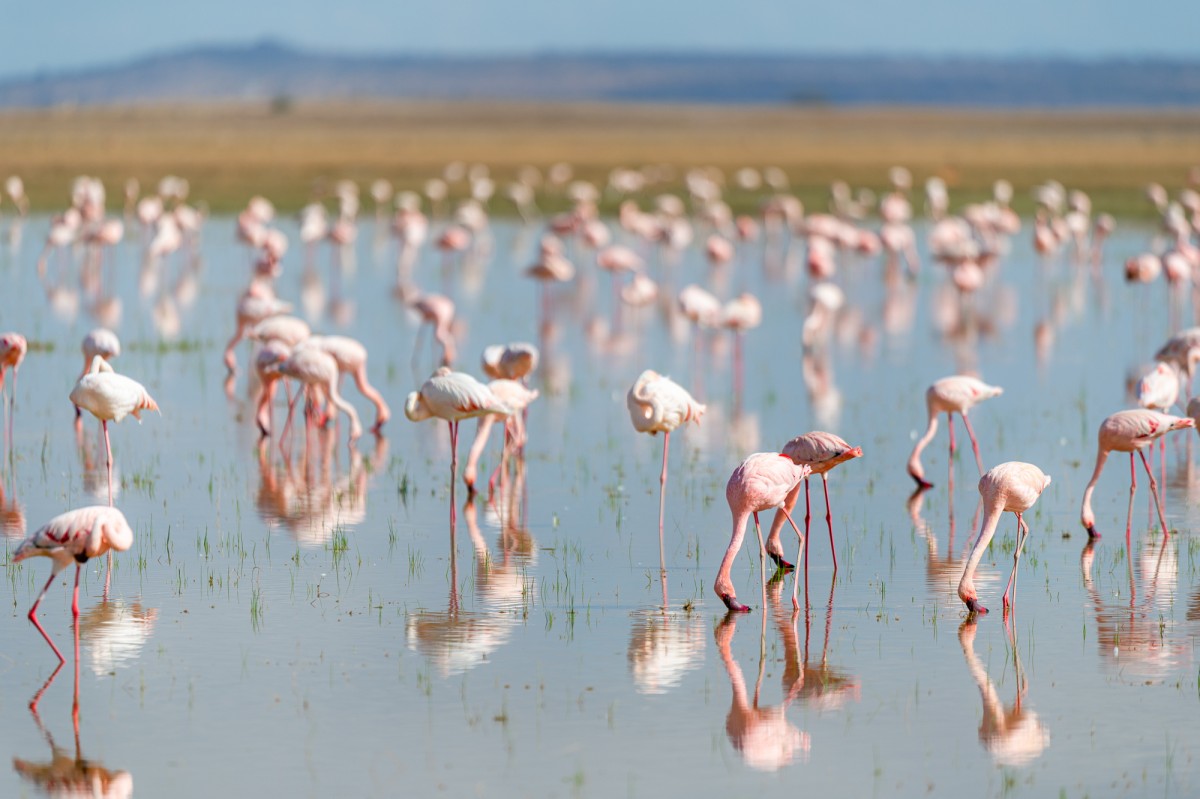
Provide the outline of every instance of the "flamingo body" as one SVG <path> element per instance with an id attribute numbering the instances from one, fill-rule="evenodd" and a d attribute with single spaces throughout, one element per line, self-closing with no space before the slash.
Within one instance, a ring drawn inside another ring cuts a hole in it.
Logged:
<path id="1" fill-rule="evenodd" d="M 977 441 L 967 415 L 970 409 L 980 402 L 1004 393 L 1002 388 L 989 385 L 974 377 L 962 375 L 955 375 L 938 380 L 926 390 L 928 424 L 926 432 L 917 442 L 910 456 L 907 469 L 910 475 L 922 487 L 932 487 L 924 478 L 924 472 L 920 459 L 921 453 L 936 434 L 938 413 L 946 413 L 951 426 L 950 453 L 954 453 L 954 442 L 951 413 L 960 413 L 970 437 L 980 473 L 983 472 Z"/>
<path id="2" fill-rule="evenodd" d="M 1014 554 L 1014 566 L 1003 597 L 1003 603 L 1006 611 L 1010 604 L 1009 593 L 1014 587 L 1019 558 L 1028 534 L 1028 527 L 1022 516 L 1035 502 L 1052 480 L 1037 467 L 1028 463 L 1012 461 L 1000 464 L 981 477 L 978 486 L 987 512 L 978 538 L 970 554 L 958 587 L 958 594 L 971 612 L 986 613 L 987 609 L 979 603 L 973 581 L 975 570 L 995 532 L 1001 515 L 1007 511 L 1015 514 L 1018 521 L 1017 545 Z"/>

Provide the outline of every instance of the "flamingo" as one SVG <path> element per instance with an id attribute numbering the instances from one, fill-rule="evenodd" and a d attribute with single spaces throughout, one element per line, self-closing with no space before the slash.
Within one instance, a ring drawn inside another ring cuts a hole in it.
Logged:
<path id="1" fill-rule="evenodd" d="M 670 379 L 652 370 L 646 370 L 638 378 L 627 394 L 627 405 L 632 423 L 636 431 L 656 435 L 659 431 L 664 433 L 663 459 L 660 480 L 660 505 L 659 522 L 660 546 L 663 531 L 668 458 L 670 433 L 684 422 L 692 421 L 698 424 L 707 406 L 698 402 L 682 387 Z"/>
<path id="2" fill-rule="evenodd" d="M 1135 451 L 1140 455 L 1150 483 L 1150 487 L 1164 535 L 1169 533 L 1162 504 L 1157 491 L 1157 484 L 1143 452 L 1156 439 L 1171 431 L 1196 427 L 1194 419 L 1178 417 L 1146 409 L 1121 410 L 1106 418 L 1100 425 L 1098 436 L 1098 450 L 1095 468 L 1082 500 L 1081 523 L 1091 537 L 1098 537 L 1091 505 L 1091 498 L 1109 453 L 1113 451 L 1130 453 L 1131 475 L 1131 499 L 1136 490 Z"/>
<path id="3" fill-rule="evenodd" d="M 321 335 L 308 337 L 298 344 L 297 349 L 312 347 L 320 350 L 332 356 L 337 365 L 340 374 L 351 374 L 359 391 L 376 407 L 376 419 L 371 431 L 378 435 L 383 426 L 390 418 L 390 409 L 380 393 L 369 382 L 366 375 L 367 349 L 362 343 L 350 337 L 335 335 L 328 336 Z"/>
<path id="4" fill-rule="evenodd" d="M 733 363 L 735 396 L 740 398 L 743 384 L 743 339 L 746 331 L 758 327 L 762 320 L 762 307 L 757 298 L 749 292 L 744 292 L 723 306 L 720 322 L 721 326 L 731 331 L 733 338 Z"/>
<path id="5" fill-rule="evenodd" d="M 423 322 L 432 325 L 435 339 L 443 348 L 442 366 L 450 367 L 456 359 L 457 353 L 452 328 L 455 315 L 455 306 L 452 300 L 441 294 L 424 294 L 411 301 L 410 306 L 420 315 Z M 419 335 L 415 342 L 412 361 L 415 369 L 420 340 Z"/>
<path id="6" fill-rule="evenodd" d="M 998 396 L 1004 392 L 999 386 L 991 386 L 976 378 L 963 375 L 955 375 L 938 380 L 926 390 L 926 401 L 928 413 L 928 426 L 926 432 L 916 444 L 908 462 L 908 472 L 921 487 L 932 487 L 932 483 L 925 480 L 920 458 L 921 453 L 937 433 L 937 418 L 939 413 L 946 413 L 950 439 L 949 447 L 951 458 L 955 451 L 955 444 L 952 413 L 958 412 L 961 416 L 970 438 L 980 474 L 983 474 L 982 462 L 976 438 L 968 417 L 969 410 L 981 401 Z"/>
<path id="7" fill-rule="evenodd" d="M 15 407 L 16 379 L 19 368 L 26 354 L 28 347 L 26 338 L 22 335 L 14 332 L 0 333 L 0 392 L 3 392 L 6 370 L 11 368 L 13 373 L 12 388 L 9 400 L 9 439 L 12 435 L 12 413 Z"/>
<path id="8" fill-rule="evenodd" d="M 106 328 L 101 327 L 91 331 L 82 339 L 81 348 L 84 359 L 83 371 L 80 373 L 80 377 L 87 373 L 94 358 L 98 355 L 107 361 L 119 356 L 121 352 L 120 341 L 116 333 Z M 76 418 L 80 417 L 81 409 L 75 405 Z"/>
<path id="9" fill-rule="evenodd" d="M 317 347 L 299 347 L 289 352 L 285 343 L 276 340 L 273 346 L 266 348 L 261 352 L 257 365 L 264 381 L 261 393 L 258 416 L 260 429 L 267 433 L 262 421 L 265 415 L 269 419 L 269 404 L 274 392 L 274 381 L 280 377 L 292 378 L 304 385 L 315 408 L 322 408 L 327 400 L 348 415 L 351 426 L 349 440 L 351 444 L 361 436 L 362 430 L 358 415 L 352 405 L 342 398 L 336 384 L 339 373 L 338 363 L 334 356 Z M 289 404 L 288 420 L 285 424 L 285 432 L 288 428 L 296 402 L 300 395 L 298 391 Z"/>
<path id="10" fill-rule="evenodd" d="M 72 612 L 77 623 L 79 616 L 79 583 L 82 564 L 88 560 L 113 550 L 125 551 L 133 544 L 133 532 L 123 514 L 115 508 L 104 506 L 87 506 L 58 515 L 30 535 L 18 546 L 11 560 L 15 563 L 33 556 L 49 556 L 53 562 L 51 575 L 28 612 L 28 617 L 62 662 L 65 658 L 37 619 L 36 611 L 59 572 L 74 560 L 76 567 Z"/>
<path id="11" fill-rule="evenodd" d="M 525 342 L 515 342 L 504 345 L 494 345 L 485 348 L 482 355 L 482 368 L 485 374 L 495 379 L 522 380 L 538 368 L 540 354 L 538 348 L 533 344 Z"/>
<path id="12" fill-rule="evenodd" d="M 536 389 L 531 390 L 515 380 L 509 379 L 495 379 L 487 384 L 488 389 L 503 403 L 511 409 L 511 415 L 491 414 L 479 417 L 476 436 L 469 453 L 464 470 L 464 481 L 470 492 L 474 494 L 478 460 L 486 446 L 491 427 L 499 419 L 506 419 L 503 447 L 507 450 L 510 438 L 513 447 L 518 448 L 523 447 L 525 440 L 525 431 L 522 413 L 540 394 Z"/>
<path id="13" fill-rule="evenodd" d="M 410 392 L 405 402 L 405 415 L 411 421 L 420 421 L 435 417 L 447 421 L 449 428 L 452 453 L 450 519 L 452 528 L 456 520 L 454 490 L 457 468 L 457 445 L 458 425 L 461 420 L 494 414 L 508 415 L 512 412 L 508 405 L 495 396 L 490 389 L 469 374 L 451 371 L 448 367 L 442 366 L 416 391 Z"/>
<path id="14" fill-rule="evenodd" d="M 235 333 L 227 344 L 224 356 L 224 362 L 230 374 L 236 373 L 237 367 L 235 351 L 236 346 L 247 333 L 259 323 L 272 316 L 288 313 L 292 310 L 292 304 L 277 299 L 270 283 L 265 279 L 260 278 L 252 281 L 239 300 L 236 310 L 236 326 Z"/>
<path id="15" fill-rule="evenodd" d="M 1018 522 L 1017 541 L 1013 559 L 1014 565 L 1002 599 L 1005 615 L 1010 607 L 1010 589 L 1015 602 L 1015 582 L 1020 556 L 1029 534 L 1029 528 L 1022 515 L 1032 506 L 1052 480 L 1037 467 L 1029 463 L 1010 461 L 994 467 L 981 477 L 978 487 L 987 511 L 979 536 L 970 554 L 958 587 L 958 594 L 971 613 L 987 614 L 987 609 L 979 603 L 973 582 L 974 572 L 995 532 L 1001 515 L 1006 511 L 1015 513 Z"/>
<path id="16" fill-rule="evenodd" d="M 749 612 L 751 608 L 737 602 L 730 575 L 733 560 L 740 549 L 749 517 L 753 515 L 760 546 L 760 566 L 763 572 L 762 593 L 764 613 L 766 606 L 766 580 L 765 569 L 766 553 L 758 517 L 758 512 L 780 507 L 802 541 L 803 535 L 784 506 L 787 495 L 813 471 L 807 464 L 797 464 L 789 457 L 780 453 L 756 453 L 749 456 L 734 470 L 726 486 L 726 495 L 733 518 L 732 536 L 720 566 L 713 589 L 731 612 Z"/>
<path id="17" fill-rule="evenodd" d="M 851 447 L 845 440 L 834 434 L 821 431 L 814 431 L 788 440 L 781 452 L 799 465 L 808 465 L 812 473 L 821 475 L 825 494 L 826 519 L 829 530 L 834 571 L 837 571 L 836 549 L 834 543 L 828 488 L 828 472 L 841 463 L 862 456 L 862 447 Z M 798 483 L 787 496 L 782 511 L 775 514 L 766 546 L 767 553 L 777 565 L 785 569 L 794 567 L 783 558 L 780 536 L 786 514 L 791 512 L 798 498 L 800 485 Z M 807 547 L 811 514 L 810 505 L 809 482 L 804 480 L 806 497 L 805 532 L 804 543 Z"/>
<path id="18" fill-rule="evenodd" d="M 106 464 L 108 471 L 110 502 L 112 490 L 112 461 L 110 440 L 107 426 L 109 421 L 119 422 L 129 414 L 141 422 L 141 411 L 159 411 L 159 406 L 149 394 L 143 385 L 128 377 L 116 373 L 102 355 L 97 354 L 93 359 L 89 371 L 79 378 L 70 394 L 70 399 L 76 406 L 87 410 L 101 421 L 106 447 Z"/>

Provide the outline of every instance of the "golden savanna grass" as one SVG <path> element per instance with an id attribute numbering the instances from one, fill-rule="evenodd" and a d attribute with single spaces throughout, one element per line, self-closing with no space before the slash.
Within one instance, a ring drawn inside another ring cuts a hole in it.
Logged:
<path id="1" fill-rule="evenodd" d="M 833 179 L 877 189 L 885 185 L 887 168 L 899 164 L 909 167 L 918 181 L 936 173 L 946 179 L 957 202 L 982 197 L 998 177 L 1010 179 L 1024 199 L 1028 188 L 1049 178 L 1092 193 L 1097 210 L 1144 214 L 1143 186 L 1154 180 L 1173 190 L 1187 183 L 1189 169 L 1200 163 L 1200 110 L 1012 111 L 905 108 L 733 107 L 586 104 L 350 102 L 161 107 L 84 107 L 0 112 L 0 175 L 21 174 L 36 207 L 50 209 L 63 206 L 71 178 L 81 173 L 101 177 L 116 195 L 130 176 L 151 187 L 166 173 L 189 178 L 194 198 L 215 210 L 236 210 L 253 194 L 263 193 L 285 209 L 301 206 L 339 178 L 367 181 L 384 176 L 401 188 L 417 188 L 453 160 L 488 164 L 500 187 L 522 166 L 570 162 L 578 177 L 601 183 L 613 166 L 666 165 L 679 177 L 686 167 L 779 166 L 788 174 L 794 190 L 809 206 L 824 204 Z M 758 199 L 730 192 L 733 204 L 750 208 Z"/>

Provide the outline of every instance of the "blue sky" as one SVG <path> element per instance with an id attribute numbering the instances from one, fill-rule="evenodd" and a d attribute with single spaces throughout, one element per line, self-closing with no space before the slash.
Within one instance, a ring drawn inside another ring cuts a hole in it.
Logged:
<path id="1" fill-rule="evenodd" d="M 688 0 L 607 0 L 589 5 L 565 0 L 441 0 L 415 3 L 402 0 L 358 0 L 340 4 L 323 0 L 291 0 L 287 4 L 232 0 L 179 3 L 168 0 L 113 0 L 82 2 L 70 0 L 56 3 L 22 3 L 18 12 L 11 3 L 0 33 L 0 78 L 100 65 L 196 44 L 252 42 L 269 36 L 308 48 L 344 53 L 524 54 L 549 51 L 702 50 L 789 53 L 889 53 L 938 55 L 1058 55 L 1085 58 L 1110 56 L 1200 58 L 1195 10 L 1176 0 L 1011 0 L 983 3 L 972 0 L 936 0 L 904 3 L 897 0 Z"/>

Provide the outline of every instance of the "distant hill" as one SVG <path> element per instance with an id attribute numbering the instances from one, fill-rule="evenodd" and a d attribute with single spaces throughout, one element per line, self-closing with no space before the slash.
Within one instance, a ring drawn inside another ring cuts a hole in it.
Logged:
<path id="1" fill-rule="evenodd" d="M 993 107 L 1200 106 L 1200 61 L 946 58 L 695 54 L 549 54 L 524 57 L 343 56 L 305 51 L 267 40 L 254 45 L 204 47 L 145 57 L 112 66 L 0 81 L 0 107 L 40 107 L 69 104 L 112 104 L 230 100 L 274 101 L 365 98 L 416 99 L 491 99 L 666 102 L 727 104 L 940 105 Z"/>

